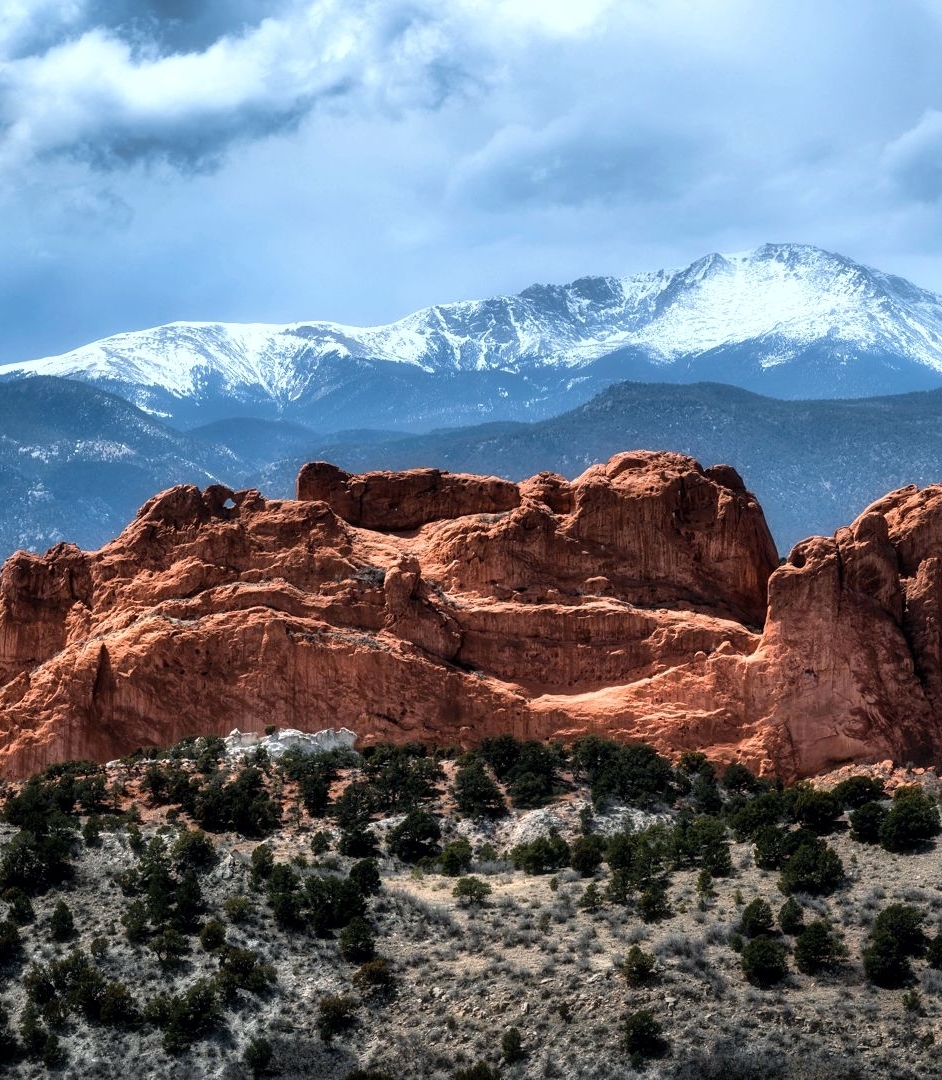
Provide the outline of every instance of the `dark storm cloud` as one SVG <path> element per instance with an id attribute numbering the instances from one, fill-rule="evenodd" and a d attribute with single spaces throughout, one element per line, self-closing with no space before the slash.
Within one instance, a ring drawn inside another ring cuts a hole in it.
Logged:
<path id="1" fill-rule="evenodd" d="M 269 0 L 154 0 L 93 0 L 87 7 L 84 23 L 87 29 L 105 27 L 132 41 L 156 43 L 161 53 L 203 51 L 220 38 L 232 34 L 240 34 L 260 23 L 264 18 L 276 18 L 290 5 Z"/>
<path id="2" fill-rule="evenodd" d="M 123 3 L 95 3 L 60 19 L 58 42 L 31 54 L 9 47 L 14 56 L 0 73 L 0 166 L 66 156 L 104 170 L 158 158 L 184 170 L 217 168 L 229 146 L 294 129 L 320 104 L 330 107 L 347 98 L 349 108 L 393 116 L 403 109 L 436 108 L 475 79 L 454 54 L 454 43 L 440 33 L 438 23 L 419 5 L 372 0 L 323 0 L 308 4 L 262 5 L 251 0 L 233 4 Z M 28 30 L 36 25 L 29 12 L 22 19 Z"/>

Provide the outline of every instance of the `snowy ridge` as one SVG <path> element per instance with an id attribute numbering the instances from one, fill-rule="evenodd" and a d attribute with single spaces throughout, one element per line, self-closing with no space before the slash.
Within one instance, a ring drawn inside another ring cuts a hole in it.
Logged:
<path id="1" fill-rule="evenodd" d="M 942 299 L 907 282 L 807 245 L 766 245 L 748 253 L 706 256 L 684 269 L 641 274 L 625 278 L 589 277 L 561 286 L 534 285 L 517 295 L 433 306 L 385 326 L 362 328 L 327 322 L 268 324 L 179 323 L 110 337 L 59 356 L 0 366 L 0 376 L 39 374 L 82 379 L 119 387 L 122 393 L 146 408 L 148 397 L 134 390 L 158 388 L 177 398 L 191 398 L 208 392 L 237 395 L 248 388 L 282 404 L 316 392 L 326 370 L 356 378 L 354 361 L 396 363 L 430 374 L 485 371 L 524 373 L 551 368 L 579 368 L 624 347 L 642 351 L 654 365 L 665 368 L 724 347 L 751 344 L 759 369 L 781 366 L 815 343 L 826 344 L 842 365 L 852 364 L 856 353 L 883 354 L 942 374 Z"/>

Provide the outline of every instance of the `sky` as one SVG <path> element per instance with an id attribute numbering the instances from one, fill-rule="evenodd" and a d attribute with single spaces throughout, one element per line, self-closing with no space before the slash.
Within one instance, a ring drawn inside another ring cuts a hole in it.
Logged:
<path id="1" fill-rule="evenodd" d="M 707 253 L 749 250 L 766 242 L 808 242 L 942 290 L 942 0 L 418 0 L 4 0 L 0 5 L 0 364 L 58 353 L 113 333 L 179 320 L 277 322 L 324 319 L 358 325 L 388 322 L 429 304 L 519 291 L 534 282 L 566 282 L 586 274 L 623 274 L 686 265 Z"/>

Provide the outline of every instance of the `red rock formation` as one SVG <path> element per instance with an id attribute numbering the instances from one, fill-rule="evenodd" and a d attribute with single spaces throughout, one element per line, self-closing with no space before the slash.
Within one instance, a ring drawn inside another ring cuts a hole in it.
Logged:
<path id="1" fill-rule="evenodd" d="M 942 561 L 942 489 L 897 491 L 833 538 L 804 541 L 780 569 L 761 511 L 734 470 L 722 465 L 706 471 L 681 455 L 635 452 L 594 467 L 574 481 L 543 473 L 521 484 L 429 471 L 354 477 L 320 462 L 301 471 L 298 501 L 267 501 L 257 493 L 179 486 L 152 499 L 116 541 L 91 554 L 63 544 L 41 557 L 17 553 L 0 573 L 0 770 L 21 775 L 57 758 L 111 758 L 141 745 L 166 744 L 190 733 L 259 729 L 267 723 L 311 729 L 345 724 L 366 740 L 419 738 L 466 745 L 497 731 L 544 737 L 594 732 L 649 740 L 663 751 L 697 746 L 787 775 L 806 774 L 850 759 L 928 757 L 942 750 Z"/>
<path id="2" fill-rule="evenodd" d="M 435 520 L 506 511 L 519 505 L 520 495 L 516 484 L 496 478 L 442 472 L 436 469 L 417 469 L 402 473 L 374 472 L 353 476 L 327 462 L 313 462 L 302 467 L 297 482 L 298 500 L 327 502 L 338 515 L 351 524 L 381 531 L 409 531 Z"/>

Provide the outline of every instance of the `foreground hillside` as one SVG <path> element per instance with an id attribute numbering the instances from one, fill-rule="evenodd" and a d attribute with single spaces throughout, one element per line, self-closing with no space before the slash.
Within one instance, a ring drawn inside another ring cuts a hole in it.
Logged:
<path id="1" fill-rule="evenodd" d="M 218 739 L 194 739 L 107 767 L 71 762 L 5 791 L 0 839 L 0 1068 L 12 1076 L 118 1077 L 132 1060 L 136 1077 L 318 1076 L 324 1080 L 483 1080 L 545 1077 L 808 1078 L 930 1077 L 936 1074 L 935 1032 L 942 1017 L 937 775 L 882 768 L 783 790 L 735 766 L 719 780 L 702 754 L 689 753 L 674 767 L 642 746 L 627 748 L 592 739 L 563 748 L 496 736 L 471 755 L 431 754 L 418 747 L 271 758 L 263 747 L 235 760 Z"/>

